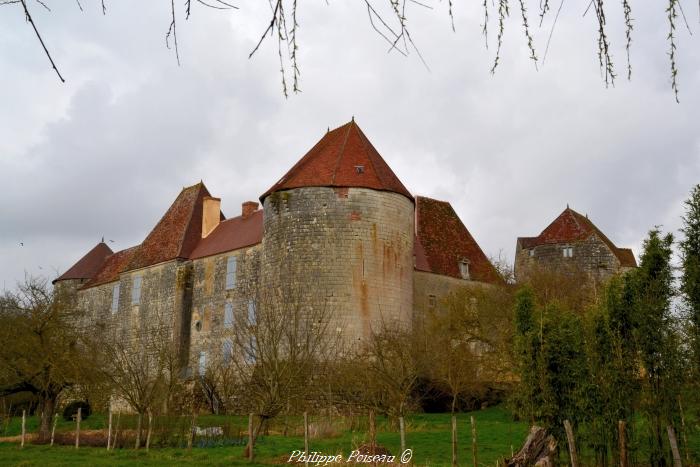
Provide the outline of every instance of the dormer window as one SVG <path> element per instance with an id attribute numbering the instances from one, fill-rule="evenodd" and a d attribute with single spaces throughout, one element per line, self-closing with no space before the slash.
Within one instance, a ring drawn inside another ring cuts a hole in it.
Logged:
<path id="1" fill-rule="evenodd" d="M 364 173 L 364 165 L 356 165 L 355 168 L 357 174 L 361 174 Z"/>
<path id="2" fill-rule="evenodd" d="M 469 265 L 470 263 L 468 259 L 462 259 L 459 263 L 459 270 L 461 278 L 466 280 L 470 280 L 470 276 Z"/>
<path id="3" fill-rule="evenodd" d="M 566 246 L 562 248 L 563 257 L 568 258 L 569 258 L 573 257 L 573 247 L 571 246 Z"/>

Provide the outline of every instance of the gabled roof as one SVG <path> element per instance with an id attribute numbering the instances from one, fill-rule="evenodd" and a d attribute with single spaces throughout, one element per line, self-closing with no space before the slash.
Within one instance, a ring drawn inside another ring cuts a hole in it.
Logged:
<path id="1" fill-rule="evenodd" d="M 503 279 L 488 259 L 449 203 L 425 197 L 416 197 L 416 214 L 418 247 L 416 249 L 416 269 L 425 270 L 425 263 L 419 262 L 421 247 L 424 252 L 428 268 L 428 272 L 460 278 L 459 262 L 465 259 L 469 261 L 469 269 L 471 280 L 497 284 L 503 283 Z"/>
<path id="2" fill-rule="evenodd" d="M 618 259 L 622 267 L 637 267 L 636 261 L 632 252 L 630 249 L 616 247 L 610 239 L 597 228 L 588 217 L 581 214 L 568 207 L 536 237 L 518 237 L 518 243 L 521 248 L 532 248 L 536 246 L 547 244 L 570 243 L 584 240 L 588 238 L 592 235 L 596 235 L 608 246 L 611 251 Z"/>
<path id="3" fill-rule="evenodd" d="M 94 247 L 77 262 L 63 274 L 53 281 L 53 283 L 63 280 L 74 279 L 90 279 L 95 275 L 103 264 L 106 258 L 114 252 L 102 241 Z"/>
<path id="4" fill-rule="evenodd" d="M 106 259 L 101 269 L 96 273 L 94 277 L 81 287 L 84 289 L 95 286 L 100 285 L 118 280 L 120 273 L 124 271 L 136 251 L 140 247 L 136 246 L 123 250 L 119 251 L 113 254 Z"/>
<path id="5" fill-rule="evenodd" d="M 201 181 L 197 184 L 183 189 L 165 214 L 134 253 L 126 269 L 130 270 L 137 269 L 178 258 L 188 258 L 201 239 L 203 198 L 211 195 Z"/>
<path id="6" fill-rule="evenodd" d="M 191 259 L 196 259 L 238 249 L 258 244 L 262 242 L 263 229 L 263 210 L 257 210 L 245 219 L 241 216 L 222 221 L 206 238 L 202 239 L 190 256 Z"/>
<path id="7" fill-rule="evenodd" d="M 316 145 L 304 156 L 274 185 L 260 197 L 261 202 L 273 192 L 295 188 L 308 187 L 361 187 L 393 192 L 401 194 L 412 200 L 412 196 L 367 138 L 353 119 L 351 122 L 326 133 Z"/>

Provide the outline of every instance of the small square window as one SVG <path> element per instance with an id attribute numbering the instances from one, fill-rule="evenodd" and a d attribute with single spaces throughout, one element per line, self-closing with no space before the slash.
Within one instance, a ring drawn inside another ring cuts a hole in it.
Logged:
<path id="1" fill-rule="evenodd" d="M 534 257 L 535 255 L 534 248 L 529 250 L 529 255 L 530 257 Z"/>
<path id="2" fill-rule="evenodd" d="M 574 257 L 573 256 L 573 247 L 569 246 L 566 246 L 562 248 L 563 257 L 568 258 Z"/>
<path id="3" fill-rule="evenodd" d="M 428 305 L 429 309 L 433 309 L 436 307 L 437 301 L 436 295 L 432 294 L 429 294 L 428 297 Z"/>

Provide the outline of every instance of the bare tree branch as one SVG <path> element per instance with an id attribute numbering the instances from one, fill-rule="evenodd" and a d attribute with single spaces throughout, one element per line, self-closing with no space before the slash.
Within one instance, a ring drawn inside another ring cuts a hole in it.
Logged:
<path id="1" fill-rule="evenodd" d="M 57 67 L 42 38 L 37 28 L 29 11 L 25 0 L 20 0 L 24 10 L 26 19 L 31 25 L 34 30 L 36 35 L 44 50 L 53 68 L 61 81 L 61 82 L 65 82 L 65 81 Z"/>

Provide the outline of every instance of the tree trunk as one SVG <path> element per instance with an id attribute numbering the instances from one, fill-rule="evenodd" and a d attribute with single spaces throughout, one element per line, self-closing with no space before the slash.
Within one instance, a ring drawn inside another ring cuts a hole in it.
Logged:
<path id="1" fill-rule="evenodd" d="M 135 449 L 139 449 L 141 443 L 141 439 L 142 421 L 143 415 L 144 414 L 140 413 L 138 414 L 137 427 L 135 439 Z"/>
<path id="2" fill-rule="evenodd" d="M 555 464 L 557 449 L 557 440 L 543 428 L 536 426 L 531 427 L 529 435 L 520 451 L 513 457 L 505 461 L 506 467 L 519 467 L 534 466 L 551 467 Z"/>
<path id="3" fill-rule="evenodd" d="M 49 439 L 51 426 L 51 423 L 55 409 L 56 396 L 48 396 L 42 399 L 41 404 L 42 409 L 41 414 L 38 436 L 41 441 Z"/>

